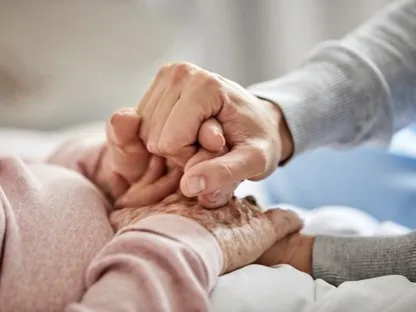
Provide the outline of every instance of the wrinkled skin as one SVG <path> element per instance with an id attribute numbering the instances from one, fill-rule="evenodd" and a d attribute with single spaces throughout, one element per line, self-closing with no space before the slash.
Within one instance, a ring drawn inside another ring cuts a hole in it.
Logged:
<path id="1" fill-rule="evenodd" d="M 246 179 L 259 180 L 271 174 L 280 162 L 288 159 L 292 153 L 293 145 L 288 127 L 278 106 L 270 102 L 259 99 L 237 83 L 192 64 L 182 62 L 166 65 L 161 68 L 139 104 L 138 111 L 144 122 L 139 133 L 151 153 L 173 160 L 185 167 L 180 186 L 182 193 L 188 197 L 198 196 L 200 204 L 208 208 L 215 208 L 224 205 L 240 182 Z M 201 147 L 212 152 L 219 152 L 226 144 L 229 150 L 221 156 L 209 157 L 200 157 Z M 216 119 L 219 126 L 209 127 L 205 122 Z"/>
<path id="2" fill-rule="evenodd" d="M 213 234 L 223 252 L 224 264 L 223 272 L 229 272 L 251 263 L 257 259 L 277 241 L 292 233 L 297 231 L 301 228 L 302 224 L 298 217 L 292 212 L 277 209 L 262 213 L 251 197 L 243 199 L 233 198 L 227 205 L 217 209 L 206 209 L 199 205 L 197 199 L 189 199 L 181 194 L 177 193 L 166 197 L 161 203 L 134 208 L 126 208 L 114 211 L 109 219 L 116 230 L 152 215 L 163 214 L 176 214 L 194 220 Z M 256 262 L 262 264 L 261 260 Z"/>
<path id="3" fill-rule="evenodd" d="M 263 213 L 257 205 L 253 197 L 246 197 L 245 199 L 231 198 L 226 205 L 216 209 L 206 209 L 200 205 L 196 197 L 192 198 L 184 197 L 179 188 L 180 181 L 183 175 L 183 168 L 177 166 L 161 157 L 150 154 L 136 135 L 129 140 L 122 146 L 134 146 L 134 152 L 135 158 L 125 158 L 125 162 L 118 161 L 118 168 L 123 169 L 124 176 L 133 176 L 135 182 L 131 179 L 127 190 L 115 203 L 117 209 L 110 214 L 110 221 L 116 232 L 124 227 L 135 223 L 151 215 L 166 214 L 176 214 L 194 220 L 210 232 L 216 239 L 222 251 L 224 260 L 223 273 L 231 271 L 251 263 L 257 259 L 276 242 L 290 234 L 298 231 L 302 225 L 300 219 L 293 212 L 276 209 Z M 122 116 L 118 115 L 119 124 L 126 126 L 129 122 L 129 130 L 136 134 L 139 132 L 140 122 L 129 113 Z M 141 155 L 143 163 L 135 164 L 131 161 L 139 161 L 136 156 Z M 201 157 L 209 157 L 213 154 L 206 150 Z M 125 118 L 124 123 L 120 119 Z"/>
<path id="4" fill-rule="evenodd" d="M 257 259 L 276 242 L 301 228 L 302 224 L 299 218 L 294 213 L 277 209 L 271 210 L 265 213 L 261 212 L 253 197 L 248 197 L 241 199 L 233 197 L 225 206 L 215 209 L 206 209 L 199 204 L 197 198 L 187 198 L 179 191 L 179 183 L 183 173 L 179 167 L 173 167 L 162 158 L 151 154 L 146 160 L 150 158 L 149 165 L 145 171 L 116 204 L 119 208 L 111 213 L 110 222 L 116 231 L 152 215 L 165 214 L 176 214 L 194 220 L 208 230 L 216 239 L 222 251 L 224 259 L 223 273 L 231 271 L 251 263 Z"/>

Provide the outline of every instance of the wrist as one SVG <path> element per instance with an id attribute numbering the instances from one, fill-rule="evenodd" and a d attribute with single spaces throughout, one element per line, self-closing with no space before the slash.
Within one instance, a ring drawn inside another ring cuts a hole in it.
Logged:
<path id="1" fill-rule="evenodd" d="M 315 237 L 298 233 L 292 236 L 291 241 L 292 239 L 292 251 L 290 259 L 286 263 L 290 265 L 298 270 L 306 273 L 312 276 L 313 270 L 313 258 L 312 260 L 313 252 L 313 248 Z"/>
<path id="2" fill-rule="evenodd" d="M 282 148 L 282 152 L 280 162 L 280 164 L 284 164 L 286 162 L 292 157 L 294 150 L 294 144 L 292 136 L 289 128 L 283 113 L 279 106 L 275 105 L 277 108 L 279 112 L 279 132 L 281 139 Z"/>
<path id="3" fill-rule="evenodd" d="M 294 145 L 292 136 L 282 110 L 277 104 L 269 101 L 270 100 L 260 99 L 265 105 L 269 105 L 271 109 L 274 113 L 273 116 L 277 121 L 277 125 L 278 136 L 280 137 L 281 145 L 281 152 L 279 164 L 283 164 L 289 160 L 292 156 L 294 151 Z"/>

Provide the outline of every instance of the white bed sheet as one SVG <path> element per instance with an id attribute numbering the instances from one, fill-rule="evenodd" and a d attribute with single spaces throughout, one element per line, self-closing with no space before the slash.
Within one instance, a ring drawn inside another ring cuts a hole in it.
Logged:
<path id="1" fill-rule="evenodd" d="M 253 312 L 330 311 L 416 311 L 416 285 L 399 276 L 390 276 L 357 282 L 345 283 L 336 288 L 321 280 L 314 280 L 309 276 L 288 266 L 269 268 L 255 265 L 251 265 L 221 277 L 211 296 L 214 312 Z M 393 222 L 379 222 L 370 216 L 358 210 L 347 207 L 322 207 L 309 211 L 296 207 L 280 204 L 276 206 L 286 209 L 292 209 L 298 212 L 305 221 L 305 232 L 313 234 L 358 235 L 386 235 L 406 233 L 409 229 Z M 0 154 L 17 154 L 23 157 L 44 157 L 51 153 L 61 142 L 78 135 L 88 136 L 94 139 L 104 137 L 104 126 L 101 122 L 67 129 L 57 132 L 43 132 L 18 129 L 0 129 Z M 261 183 L 244 182 L 237 190 L 237 194 L 241 196 L 250 194 L 256 196 L 260 203 L 265 203 L 265 194 Z"/>

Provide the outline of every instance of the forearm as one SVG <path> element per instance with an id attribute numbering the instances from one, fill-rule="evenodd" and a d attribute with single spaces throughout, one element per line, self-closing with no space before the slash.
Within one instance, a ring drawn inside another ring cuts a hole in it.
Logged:
<path id="1" fill-rule="evenodd" d="M 372 278 L 387 275 L 402 275 L 408 278 L 411 282 L 416 282 L 416 231 L 406 235 L 386 237 L 343 237 L 317 236 L 314 242 L 312 259 L 313 277 L 320 278 L 332 284 L 337 285 L 345 281 L 351 281 Z"/>
<path id="2" fill-rule="evenodd" d="M 115 164 L 112 158 L 109 146 L 102 139 L 78 138 L 69 141 L 61 145 L 46 161 L 51 164 L 57 165 L 79 173 L 92 182 L 104 194 L 112 201 L 125 192 L 128 186 L 123 176 L 115 170 Z"/>
<path id="3" fill-rule="evenodd" d="M 387 9 L 365 25 L 340 41 L 321 46 L 295 71 L 279 79 L 252 86 L 251 91 L 258 96 L 278 104 L 282 110 L 294 141 L 294 153 L 296 154 L 315 148 L 330 145 L 346 147 L 369 141 L 388 141 L 394 131 L 414 120 L 416 113 L 416 94 L 415 90 L 416 82 L 416 1 L 411 0 L 393 2 Z"/>
<path id="4" fill-rule="evenodd" d="M 66 311 L 171 311 L 209 311 L 209 301 L 208 296 L 214 285 L 222 267 L 222 255 L 217 243 L 211 234 L 195 222 L 178 216 L 170 215 L 161 215 L 147 218 L 121 233 L 101 251 L 89 268 L 86 277 L 88 290 L 80 303 L 71 305 Z"/>

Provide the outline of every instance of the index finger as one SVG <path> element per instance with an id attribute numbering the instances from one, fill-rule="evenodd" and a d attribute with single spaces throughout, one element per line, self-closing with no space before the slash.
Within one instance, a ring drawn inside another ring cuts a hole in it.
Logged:
<path id="1" fill-rule="evenodd" d="M 173 108 L 166 122 L 159 139 L 159 147 L 162 153 L 166 155 L 174 155 L 179 153 L 184 147 L 195 144 L 197 141 L 200 128 L 204 122 L 211 117 L 213 117 L 220 111 L 222 104 L 216 97 L 217 91 L 208 89 L 200 92 L 190 92 L 184 93 Z"/>

